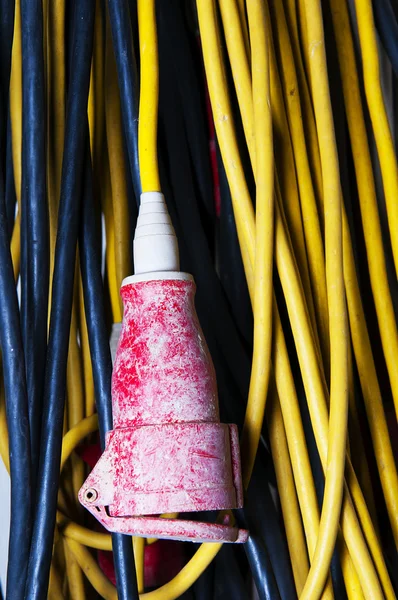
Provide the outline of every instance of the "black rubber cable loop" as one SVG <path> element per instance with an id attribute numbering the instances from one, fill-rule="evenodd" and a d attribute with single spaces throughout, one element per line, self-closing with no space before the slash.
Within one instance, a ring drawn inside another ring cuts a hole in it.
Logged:
<path id="1" fill-rule="evenodd" d="M 139 207 L 140 201 L 141 187 L 138 151 L 138 113 L 139 107 L 138 96 L 139 86 L 129 11 L 127 0 L 109 0 L 108 5 L 115 57 L 117 67 L 122 117 L 132 180 L 137 204 Z"/>
<path id="2" fill-rule="evenodd" d="M 34 489 L 38 468 L 40 449 L 40 434 L 47 342 L 47 324 L 49 281 L 49 237 L 48 210 L 46 194 L 46 117 L 44 93 L 45 86 L 43 44 L 43 13 L 41 0 L 21 0 L 22 68 L 22 173 L 21 200 L 24 214 L 24 223 L 25 249 L 21 271 L 21 287 L 22 293 L 21 318 L 23 326 L 31 443 L 32 473 L 32 484 Z"/>
<path id="3" fill-rule="evenodd" d="M 87 129 L 87 107 L 92 53 L 95 4 L 90 0 L 80 0 L 75 7 L 73 46 L 73 68 L 71 68 L 67 108 L 58 228 L 55 253 L 50 325 L 45 382 L 39 470 L 36 509 L 25 598 L 29 600 L 43 600 L 47 593 L 52 553 L 60 472 L 60 464 L 66 384 L 66 372 L 73 294 L 76 248 L 79 226 L 82 175 L 84 164 Z"/>
<path id="4" fill-rule="evenodd" d="M 24 356 L 18 304 L 9 241 L 9 237 L 4 196 L 4 181 L 1 166 L 0 169 L 0 337 L 6 405 L 6 412 L 9 440 L 11 488 L 11 511 L 6 599 L 23 600 L 24 595 L 32 525 L 32 501 L 30 439 Z M 2 109 L 0 98 L 0 114 Z"/>

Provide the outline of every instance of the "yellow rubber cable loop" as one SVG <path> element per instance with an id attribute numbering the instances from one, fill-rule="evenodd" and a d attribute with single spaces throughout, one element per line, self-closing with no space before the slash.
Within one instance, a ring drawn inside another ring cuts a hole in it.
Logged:
<path id="1" fill-rule="evenodd" d="M 319 347 L 319 338 L 316 326 L 315 312 L 304 235 L 294 159 L 292 143 L 284 103 L 281 83 L 278 71 L 272 32 L 270 27 L 270 63 L 271 85 L 271 98 L 274 130 L 275 150 L 275 159 L 282 195 L 282 199 L 289 232 L 306 297 L 310 317 L 316 342 Z M 268 3 L 266 3 L 267 15 L 270 22 Z"/>
<path id="2" fill-rule="evenodd" d="M 52 566 L 50 569 L 49 587 L 48 594 L 48 600 L 64 600 L 64 596 L 62 588 L 62 584 L 61 579 L 58 573 L 57 574 Z"/>
<path id="3" fill-rule="evenodd" d="M 251 52 L 250 49 L 250 44 L 248 30 L 248 26 L 247 22 L 245 0 L 237 0 L 237 5 L 239 13 L 240 25 L 243 35 L 244 42 L 247 56 L 249 57 Z"/>
<path id="4" fill-rule="evenodd" d="M 264 416 L 271 362 L 272 332 L 273 255 L 274 235 L 274 171 L 272 121 L 270 95 L 268 47 L 266 35 L 265 11 L 262 0 L 248 0 L 247 5 L 252 53 L 253 100 L 253 110 L 256 135 L 256 239 L 254 274 L 254 321 L 253 358 L 248 400 L 241 440 L 243 486 L 247 488 L 250 480 L 257 452 Z"/>
<path id="5" fill-rule="evenodd" d="M 69 538 L 65 538 L 66 544 L 88 579 L 94 588 L 101 597 L 106 600 L 117 600 L 118 597 L 116 589 L 103 573 L 92 555 L 84 546 Z"/>
<path id="6" fill-rule="evenodd" d="M 273 350 L 274 371 L 281 411 L 283 418 L 297 493 L 302 515 L 310 561 L 314 553 L 318 536 L 320 518 L 317 497 L 301 418 L 301 414 L 285 339 L 275 297 L 273 307 L 273 319 L 274 327 Z M 324 600 L 334 598 L 332 584 L 329 578 L 322 596 Z"/>
<path id="7" fill-rule="evenodd" d="M 138 0 L 137 4 L 138 12 L 139 39 L 140 51 L 140 91 L 138 137 L 140 173 L 143 192 L 160 191 L 160 184 L 158 168 L 157 147 L 157 123 L 159 82 L 158 65 L 158 49 L 156 23 L 155 0 Z"/>
<path id="8" fill-rule="evenodd" d="M 183 594 L 196 580 L 207 567 L 221 548 L 222 544 L 210 544 L 202 544 L 194 555 L 196 570 L 190 569 L 192 560 L 169 582 L 156 590 L 139 595 L 141 600 L 175 600 Z M 106 600 L 117 600 L 117 593 L 115 588 L 105 576 L 88 550 L 82 545 L 68 538 L 67 542 L 70 548 L 90 582 L 99 594 Z"/>
<path id="9" fill-rule="evenodd" d="M 300 597 L 309 571 L 309 564 L 305 539 L 298 500 L 296 491 L 283 420 L 278 395 L 273 378 L 271 378 L 269 396 L 267 403 L 267 420 L 273 461 L 276 477 L 287 541 L 297 595 Z"/>
<path id="10" fill-rule="evenodd" d="M 393 139 L 390 129 L 381 84 L 381 78 L 377 40 L 371 0 L 355 0 L 356 15 L 362 58 L 363 74 L 366 97 L 377 149 L 382 176 L 390 235 L 392 249 L 397 277 L 398 275 L 398 171 Z M 398 375 L 395 368 L 395 374 L 392 385 L 395 389 L 394 400 L 396 413 L 398 418 Z M 389 373 L 391 379 L 393 369 Z"/>
<path id="11" fill-rule="evenodd" d="M 304 126 L 305 137 L 307 144 L 308 155 L 311 167 L 311 171 L 318 209 L 318 216 L 320 220 L 322 232 L 324 223 L 323 216 L 323 205 L 322 200 L 323 196 L 322 179 L 318 139 L 309 87 L 304 67 L 297 20 L 296 0 L 284 0 L 285 8 L 285 14 L 288 26 L 293 53 L 300 93 L 300 97 L 302 104 L 302 115 Z"/>
<path id="12" fill-rule="evenodd" d="M 256 166 L 256 150 L 255 129 L 253 111 L 251 108 L 252 104 L 252 86 L 249 62 L 250 53 L 249 55 L 245 46 L 245 38 L 241 21 L 240 10 L 235 0 L 219 0 L 219 3 L 224 31 L 232 73 L 242 120 L 246 141 L 252 166 L 254 171 Z"/>
<path id="13" fill-rule="evenodd" d="M 329 324 L 323 242 L 317 206 L 305 141 L 304 127 L 301 112 L 301 100 L 291 44 L 282 2 L 270 2 L 269 4 L 276 27 L 274 38 L 277 43 L 281 78 L 293 148 L 299 190 L 303 224 L 314 304 L 326 376 L 328 376 L 329 366 Z"/>
<path id="14" fill-rule="evenodd" d="M 318 0 L 305 0 L 305 11 L 307 22 L 313 101 L 319 139 L 323 179 L 325 223 L 325 249 L 327 289 L 330 325 L 330 355 L 331 359 L 330 392 L 330 405 L 327 466 L 325 480 L 325 486 L 318 541 L 310 571 L 302 596 L 302 600 L 309 599 L 319 594 L 325 582 L 337 535 L 343 494 L 347 430 L 348 404 L 348 355 L 347 351 L 348 333 L 343 267 L 341 196 L 337 150 L 334 138 L 334 129 L 327 72 L 321 7 Z"/>
<path id="15" fill-rule="evenodd" d="M 311 72 L 309 49 L 309 39 L 308 32 L 306 11 L 305 4 L 305 0 L 297 0 L 297 17 L 301 47 L 302 48 L 303 64 L 309 89 L 311 90 L 311 84 L 312 86 L 311 77 L 312 77 Z"/>
<path id="16" fill-rule="evenodd" d="M 282 78 L 296 164 L 307 252 L 313 289 L 313 294 L 320 336 L 325 374 L 328 379 L 329 372 L 329 327 L 323 243 L 314 189 L 312 184 L 310 167 L 306 151 L 304 130 L 301 112 L 299 87 L 294 62 L 287 24 L 282 3 L 271 3 L 277 30 L 275 36 L 279 44 L 279 62 L 281 66 Z M 374 504 L 369 472 L 365 452 L 361 452 L 357 446 L 364 482 L 368 485 L 370 501 Z M 359 427 L 355 407 L 355 402 L 350 402 L 350 409 L 351 419 L 355 421 L 358 431 Z M 350 378 L 350 397 L 353 398 L 354 390 L 352 378 Z M 358 442 L 362 448 L 362 437 Z"/>
<path id="17" fill-rule="evenodd" d="M 139 594 L 142 594 L 144 591 L 144 562 L 145 542 L 145 538 L 139 537 L 133 537 L 132 539 L 134 555 L 136 569 L 137 585 Z"/>
<path id="18" fill-rule="evenodd" d="M 337 45 L 347 118 L 354 159 L 365 242 L 367 247 L 367 258 L 372 289 L 384 351 L 398 357 L 398 334 L 387 275 L 374 180 L 361 99 L 348 11 L 344 2 L 331 0 L 333 22 Z M 398 545 L 398 479 L 373 358 L 359 291 L 357 288 L 352 296 L 347 292 L 351 329 L 366 410 L 385 500 L 396 545 Z M 360 359 L 359 352 L 364 358 Z"/>
<path id="19" fill-rule="evenodd" d="M 350 457 L 367 504 L 371 518 L 379 539 L 381 539 L 380 532 L 378 526 L 377 510 L 373 493 L 373 487 L 369 469 L 364 441 L 362 433 L 355 392 L 353 353 L 351 344 L 348 345 L 349 382 L 349 445 L 347 448 L 347 453 Z M 345 267 L 344 274 L 347 298 L 349 296 L 347 270 Z M 349 307 L 349 301 L 347 300 L 351 338 L 352 342 L 352 318 Z M 344 249 L 344 266 L 346 263 L 346 257 L 349 252 Z M 343 226 L 343 237 L 344 235 L 344 224 Z M 354 450 L 350 453 L 350 448 Z"/>
<path id="20" fill-rule="evenodd" d="M 83 575 L 83 571 L 81 570 L 80 566 L 73 553 L 68 546 L 68 541 L 64 538 L 63 542 L 65 551 L 66 565 L 66 572 L 69 594 L 71 600 L 85 600 L 85 588 Z"/>
<path id="21" fill-rule="evenodd" d="M 202 31 L 203 50 L 206 63 L 207 52 L 211 49 L 215 51 L 211 54 L 213 58 L 212 66 L 215 66 L 222 81 L 212 81 L 213 85 L 209 85 L 210 96 L 214 112 L 217 113 L 221 105 L 220 101 L 222 98 L 222 106 L 226 106 L 228 101 L 227 95 L 225 89 L 225 79 L 223 79 L 223 71 L 215 56 L 219 58 L 217 54 L 217 36 L 215 31 L 213 5 L 203 0 L 198 2 L 199 25 Z M 375 584 L 376 595 L 378 590 L 378 582 L 358 525 L 352 506 L 347 509 L 349 513 L 348 523 L 349 527 L 345 526 L 345 536 L 357 536 L 355 543 L 351 540 L 351 550 L 355 550 L 361 558 L 357 559 L 357 565 L 361 567 L 365 564 L 365 583 L 370 582 Z M 313 357 L 312 362 L 308 363 L 307 352 L 307 345 L 310 344 L 310 348 L 314 350 L 311 329 L 306 331 L 309 337 L 303 348 L 304 352 L 304 367 L 310 366 L 319 376 L 316 354 Z M 302 289 L 299 283 L 295 293 L 299 293 L 304 313 L 301 318 L 308 324 L 308 316 L 306 312 L 304 300 L 302 296 Z M 236 148 L 236 141 L 234 137 L 232 124 L 227 131 L 229 138 L 229 145 L 228 149 Z M 244 178 L 240 168 L 236 168 L 232 174 L 232 180 L 234 177 L 243 178 L 243 181 L 237 182 L 241 189 L 244 190 Z M 231 152 L 229 156 L 235 167 L 240 166 L 239 153 Z M 326 419 L 326 428 L 324 423 L 323 431 L 324 437 L 319 440 L 321 446 L 327 439 L 325 436 L 327 429 L 327 422 L 326 401 L 324 407 Z M 324 397 L 325 391 L 321 376 L 318 380 L 320 387 L 318 390 L 318 396 Z M 249 229 L 253 222 L 250 218 L 250 212 L 246 212 L 246 224 Z M 221 147 L 225 140 L 222 135 L 225 131 L 221 128 L 218 133 Z M 319 413 L 318 406 L 315 406 L 313 412 L 315 419 L 319 421 Z M 252 251 L 247 246 L 243 248 L 243 256 L 247 258 L 248 252 Z M 243 209 L 237 201 L 237 209 Z M 236 214 L 237 224 L 239 228 L 239 222 Z M 213 80 L 208 75 L 208 81 Z M 233 187 L 232 182 L 230 181 L 231 190 Z M 250 265 L 246 272 L 250 272 Z M 246 198 L 242 197 L 245 203 Z M 221 97 L 217 94 L 220 92 Z M 238 200 L 242 200 L 241 196 Z M 297 331 L 300 331 L 300 326 Z"/>
<path id="22" fill-rule="evenodd" d="M 364 597 L 359 579 L 355 568 L 342 534 L 339 533 L 337 540 L 337 546 L 340 557 L 341 566 L 348 600 L 363 600 Z"/>
<path id="23" fill-rule="evenodd" d="M 246 488 L 249 482 L 258 446 L 251 446 L 253 441 L 258 443 L 263 421 L 270 369 L 270 360 L 272 341 L 272 304 L 273 248 L 273 179 L 274 173 L 272 123 L 269 78 L 269 63 L 266 30 L 265 6 L 261 0 L 249 0 L 247 6 L 252 54 L 253 110 L 255 128 L 256 184 L 256 236 L 254 300 L 254 355 L 249 393 L 249 400 L 243 429 L 241 446 L 242 450 L 243 480 Z M 281 491 L 282 503 L 285 509 L 287 535 L 292 559 L 295 582 L 298 591 L 302 590 L 308 570 L 305 543 L 297 500 L 294 504 L 295 493 L 284 429 L 282 420 L 272 419 L 272 433 L 271 437 L 273 452 L 283 456 L 283 460 L 278 463 L 282 468 L 277 470 L 278 486 Z"/>
<path id="24" fill-rule="evenodd" d="M 71 455 L 75 447 L 88 435 L 94 432 L 98 429 L 98 415 L 95 414 L 84 419 L 78 424 L 69 430 L 64 436 L 62 444 L 62 450 L 60 468 L 62 470 L 66 462 Z"/>
<path id="25" fill-rule="evenodd" d="M 324 471 L 326 470 L 328 451 L 328 417 L 324 383 L 320 372 L 315 348 L 311 338 L 311 331 L 302 290 L 293 257 L 290 250 L 288 240 L 280 219 L 276 219 L 276 261 L 287 305 L 289 317 L 293 332 L 312 424 L 317 445 Z M 343 534 L 359 577 L 366 598 L 382 598 L 377 577 L 364 540 L 351 502 L 348 495 L 348 500 L 343 504 L 342 515 L 343 519 L 342 526 Z M 367 531 L 367 543 L 372 532 Z M 377 539 L 372 542 L 378 544 Z"/>
<path id="26" fill-rule="evenodd" d="M 215 127 L 222 157 L 230 189 L 237 230 L 247 281 L 250 289 L 254 289 L 253 280 L 253 272 L 255 245 L 254 212 L 244 175 L 233 125 L 231 105 L 227 91 L 227 85 L 218 38 L 215 20 L 215 9 L 213 0 L 197 0 L 197 7 L 204 62 Z"/>
<path id="27" fill-rule="evenodd" d="M 361 301 L 352 248 L 350 248 L 350 259 L 346 259 L 344 264 L 348 306 L 352 339 L 365 406 L 381 482 L 393 533 L 396 540 L 398 522 L 398 477 L 387 424 L 370 341 L 366 323 L 366 319 Z M 345 218 L 344 229 L 345 238 L 349 238 L 349 227 Z"/>

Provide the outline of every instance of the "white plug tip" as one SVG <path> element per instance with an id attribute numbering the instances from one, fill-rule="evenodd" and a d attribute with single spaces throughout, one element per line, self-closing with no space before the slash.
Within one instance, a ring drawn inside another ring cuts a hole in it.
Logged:
<path id="1" fill-rule="evenodd" d="M 166 205 L 163 194 L 159 192 L 146 192 L 141 195 L 141 201 L 134 240 L 134 271 L 136 275 L 147 273 L 156 272 L 179 271 L 179 255 L 177 239 L 175 233 Z"/>

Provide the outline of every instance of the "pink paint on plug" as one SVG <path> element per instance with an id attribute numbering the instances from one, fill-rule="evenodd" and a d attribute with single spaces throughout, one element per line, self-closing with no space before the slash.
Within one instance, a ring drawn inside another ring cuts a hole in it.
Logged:
<path id="1" fill-rule="evenodd" d="M 107 436 L 105 451 L 79 492 L 79 500 L 108 530 L 143 536 L 198 541 L 216 541 L 241 542 L 247 540 L 247 533 L 231 526 L 142 516 L 173 512 L 177 513 L 238 508 L 243 502 L 238 435 L 236 425 L 224 425 L 219 422 L 218 398 L 214 367 L 198 320 L 194 304 L 195 285 L 191 276 L 178 273 L 174 278 L 143 280 L 128 278 L 121 290 L 124 306 L 123 324 L 115 361 L 112 382 L 112 393 L 114 428 Z"/>

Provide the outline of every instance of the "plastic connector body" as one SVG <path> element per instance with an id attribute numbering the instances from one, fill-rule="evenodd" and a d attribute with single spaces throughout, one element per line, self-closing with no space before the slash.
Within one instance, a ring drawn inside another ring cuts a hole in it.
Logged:
<path id="1" fill-rule="evenodd" d="M 213 524 L 181 519 L 165 519 L 155 516 L 164 513 L 180 513 L 238 508 L 243 504 L 238 435 L 236 426 L 221 424 L 219 418 L 217 388 L 214 367 L 196 313 L 194 304 L 195 286 L 192 276 L 176 271 L 153 270 L 148 273 L 141 269 L 159 267 L 163 259 L 169 266 L 179 264 L 173 249 L 177 247 L 171 224 L 165 222 L 154 237 L 163 238 L 170 255 L 151 263 L 140 257 L 144 247 L 142 241 L 152 236 L 148 207 L 152 202 L 140 205 L 146 218 L 138 223 L 134 245 L 135 265 L 139 272 L 124 281 L 121 290 L 124 307 L 122 330 L 117 349 L 112 380 L 113 430 L 107 434 L 106 449 L 80 491 L 79 500 L 108 530 L 142 536 L 196 541 L 245 542 L 248 533 L 231 525 L 227 514 L 222 523 Z M 156 241 L 158 252 L 162 245 Z M 147 228 L 144 236 L 141 228 Z"/>

